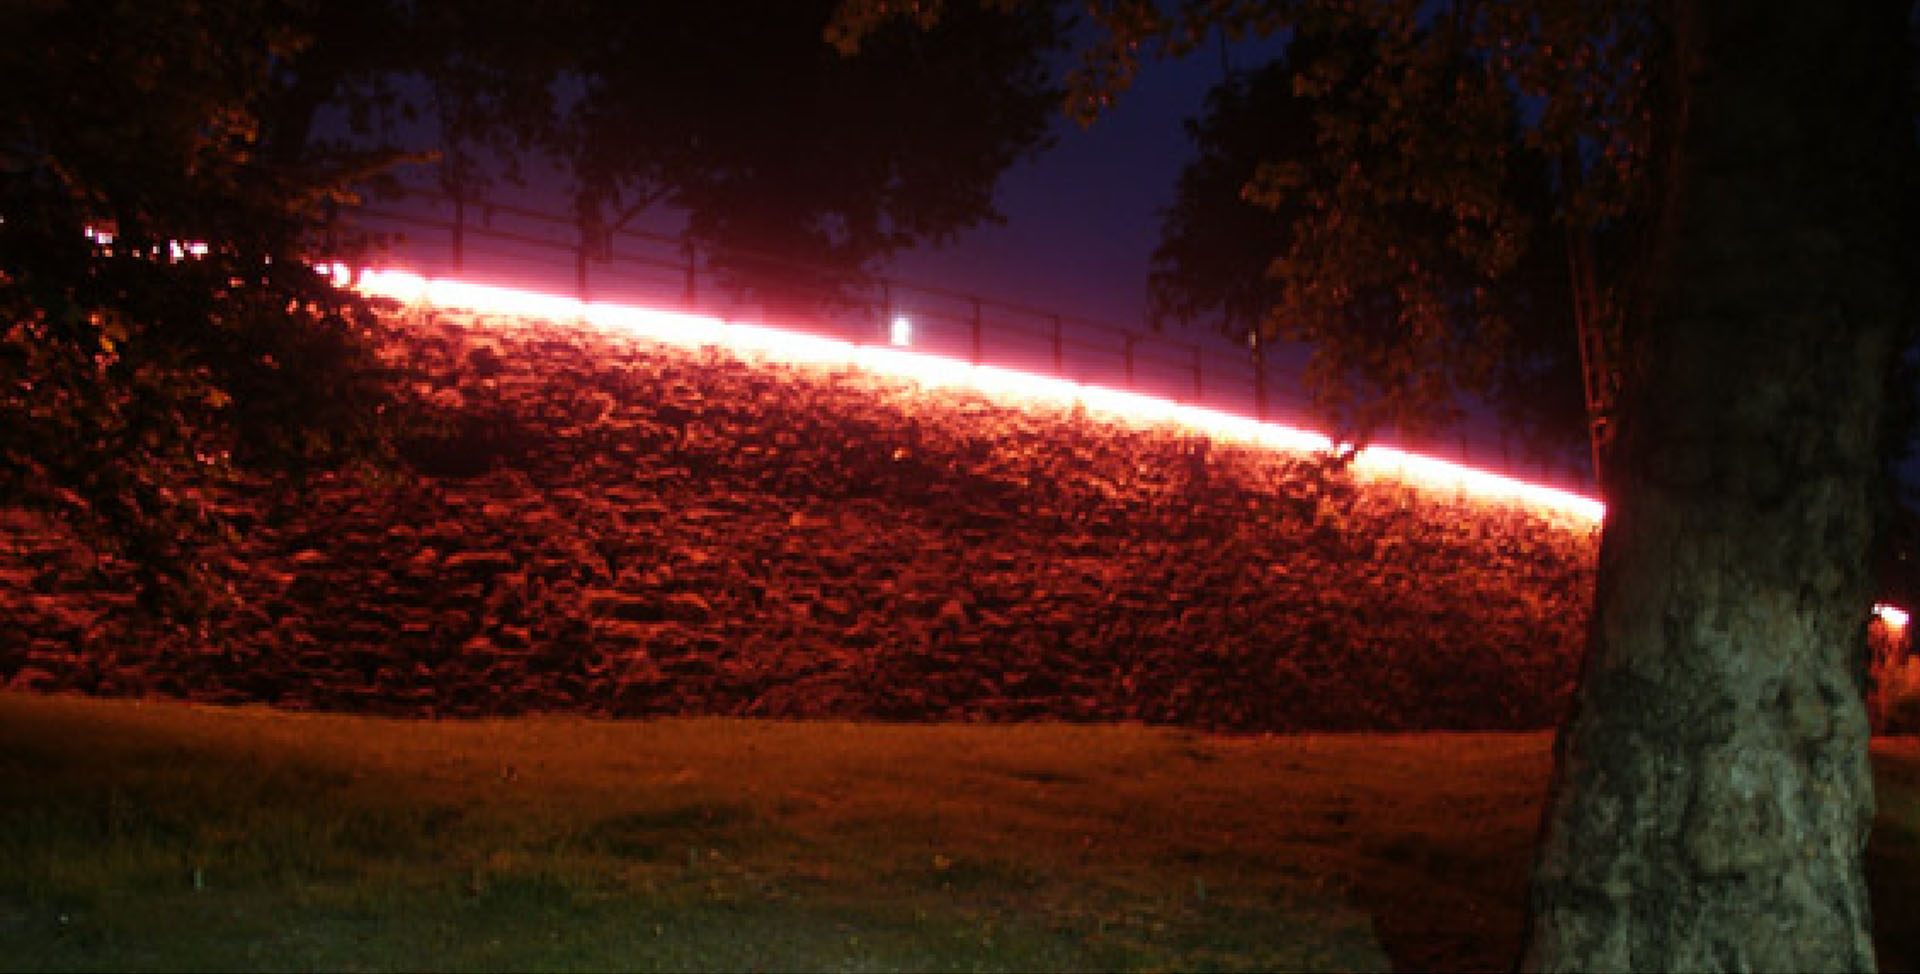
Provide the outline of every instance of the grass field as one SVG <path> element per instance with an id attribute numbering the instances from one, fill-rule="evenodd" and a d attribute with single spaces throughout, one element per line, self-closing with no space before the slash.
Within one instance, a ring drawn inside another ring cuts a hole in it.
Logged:
<path id="1" fill-rule="evenodd" d="M 1528 851 L 1549 763 L 1546 733 L 1236 737 L 1113 725 L 897 725 L 719 720 L 619 722 L 567 718 L 426 722 L 0 693 L 0 969 L 668 970 L 1479 969 L 1506 967 L 1517 945 Z M 1909 739 L 1876 744 L 1882 814 L 1870 855 L 1884 969 L 1913 969 L 1920 923 L 1920 748 Z"/>

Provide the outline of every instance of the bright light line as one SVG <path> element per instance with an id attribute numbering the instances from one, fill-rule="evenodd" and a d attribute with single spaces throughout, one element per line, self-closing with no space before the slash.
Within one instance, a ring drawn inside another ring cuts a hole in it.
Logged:
<path id="1" fill-rule="evenodd" d="M 1150 396 L 881 345 L 865 345 L 758 324 L 731 322 L 716 317 L 617 304 L 588 303 L 562 296 L 447 279 L 430 279 L 402 270 L 362 270 L 356 277 L 342 265 L 331 265 L 322 271 L 365 294 L 416 304 L 494 314 L 590 323 L 607 330 L 680 346 L 718 346 L 779 361 L 855 367 L 876 374 L 914 380 L 927 387 L 957 386 L 1016 401 L 1072 405 L 1137 424 L 1172 423 L 1217 437 L 1289 452 L 1327 452 L 1336 445 L 1322 434 Z M 1436 491 L 1453 491 L 1488 500 L 1512 502 L 1596 524 L 1604 517 L 1604 505 L 1596 499 L 1421 454 L 1373 445 L 1354 457 L 1353 470 L 1364 478 L 1399 482 Z"/>

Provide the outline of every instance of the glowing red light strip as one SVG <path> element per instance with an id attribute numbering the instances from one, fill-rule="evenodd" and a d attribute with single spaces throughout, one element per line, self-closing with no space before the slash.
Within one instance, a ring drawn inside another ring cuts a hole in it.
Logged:
<path id="1" fill-rule="evenodd" d="M 1137 424 L 1174 423 L 1217 437 L 1292 452 L 1326 452 L 1335 446 L 1328 437 L 1313 432 L 1138 394 L 879 345 L 866 345 L 714 317 L 615 304 L 583 303 L 573 298 L 453 280 L 431 279 L 399 270 L 363 270 L 357 276 L 342 265 L 330 265 L 324 272 L 365 294 L 421 304 L 493 314 L 560 320 L 582 320 L 612 331 L 683 346 L 717 345 L 782 361 L 856 367 L 873 373 L 914 380 L 928 387 L 961 386 L 1013 401 L 1074 405 Z M 1361 451 L 1354 459 L 1354 470 L 1364 477 L 1510 502 L 1596 524 L 1604 517 L 1604 505 L 1595 499 L 1411 452 L 1376 446 Z"/>

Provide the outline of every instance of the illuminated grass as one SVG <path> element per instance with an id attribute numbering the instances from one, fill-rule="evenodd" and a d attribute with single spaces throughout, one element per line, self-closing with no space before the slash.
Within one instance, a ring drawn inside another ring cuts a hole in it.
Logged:
<path id="1" fill-rule="evenodd" d="M 622 723 L 568 718 L 432 723 L 0 693 L 0 966 L 7 969 L 914 970 L 1495 968 L 1507 965 L 1517 939 L 1526 857 L 1547 765 L 1547 735 L 1345 735 L 1233 738 L 1127 726 L 911 726 L 697 720 Z M 1875 844 L 1876 893 L 1892 910 L 1909 907 L 1920 860 L 1920 749 L 1890 744 L 1878 754 L 1886 814 Z M 1899 915 L 1880 917 L 1893 938 L 1910 928 Z"/>

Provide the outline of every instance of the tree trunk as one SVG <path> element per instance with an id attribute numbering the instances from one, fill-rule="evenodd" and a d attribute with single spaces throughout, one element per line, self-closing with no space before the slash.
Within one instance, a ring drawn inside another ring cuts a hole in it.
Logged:
<path id="1" fill-rule="evenodd" d="M 1908 179 L 1914 171 L 1912 118 L 1905 104 L 1906 3 L 1761 0 L 1672 0 L 1669 111 L 1644 295 L 1632 318 L 1619 436 L 1613 451 L 1591 640 L 1573 715 L 1556 740 L 1556 766 L 1534 870 L 1523 968 L 1546 970 L 1868 970 L 1875 966 L 1862 859 L 1873 810 L 1862 666 L 1872 585 L 1868 559 L 1885 484 L 1880 434 L 1891 372 L 1912 308 Z"/>

